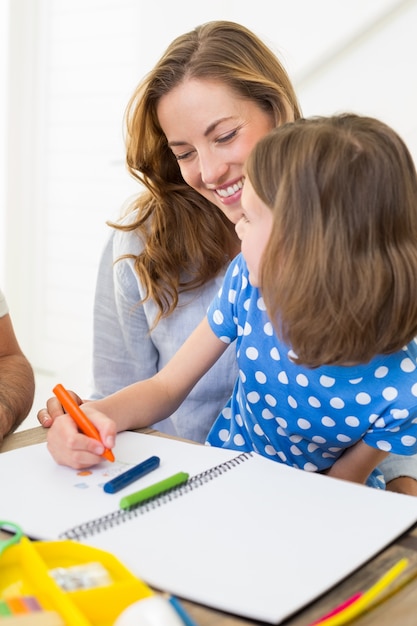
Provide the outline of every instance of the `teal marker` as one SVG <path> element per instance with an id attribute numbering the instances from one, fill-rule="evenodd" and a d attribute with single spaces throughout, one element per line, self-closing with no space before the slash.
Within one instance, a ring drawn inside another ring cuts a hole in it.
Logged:
<path id="1" fill-rule="evenodd" d="M 124 497 L 120 500 L 119 507 L 122 509 L 128 509 L 136 505 L 144 502 L 176 487 L 187 482 L 190 474 L 183 472 L 178 473 L 141 490 Z"/>

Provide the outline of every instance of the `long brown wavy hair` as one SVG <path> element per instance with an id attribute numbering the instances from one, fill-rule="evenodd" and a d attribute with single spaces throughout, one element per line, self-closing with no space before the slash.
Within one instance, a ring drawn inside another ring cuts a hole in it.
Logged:
<path id="1" fill-rule="evenodd" d="M 177 307 L 179 291 L 198 288 L 217 275 L 233 255 L 236 240 L 233 226 L 220 210 L 185 183 L 176 160 L 167 144 L 166 138 L 160 126 L 156 112 L 159 100 L 186 78 L 214 79 L 223 82 L 240 96 L 255 102 L 264 110 L 273 114 L 277 125 L 300 117 L 300 109 L 290 79 L 275 54 L 251 31 L 239 24 L 226 21 L 214 21 L 199 26 L 174 40 L 153 69 L 138 86 L 128 104 L 125 117 L 126 129 L 127 169 L 146 188 L 128 207 L 129 212 L 138 209 L 138 217 L 128 224 L 109 224 L 117 229 L 128 231 L 137 230 L 144 242 L 144 250 L 135 259 L 135 269 L 145 289 L 144 301 L 152 298 L 160 311 L 156 321 L 169 314 Z"/>
<path id="2" fill-rule="evenodd" d="M 417 177 L 414 162 L 405 144 L 392 128 L 373 118 L 351 114 L 342 114 L 327 118 L 321 117 L 298 121 L 274 130 L 258 143 L 247 160 L 246 171 L 257 194 L 273 212 L 273 228 L 261 262 L 260 283 L 267 310 L 280 336 L 291 345 L 301 363 L 314 367 L 326 364 L 365 363 L 378 354 L 397 352 L 417 335 Z"/>

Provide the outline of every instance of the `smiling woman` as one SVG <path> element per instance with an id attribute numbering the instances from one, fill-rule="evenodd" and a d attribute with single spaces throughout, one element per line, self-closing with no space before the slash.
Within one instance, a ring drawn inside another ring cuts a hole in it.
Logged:
<path id="1" fill-rule="evenodd" d="M 99 398 L 160 371 L 203 318 L 212 299 L 220 287 L 226 268 L 241 248 L 233 225 L 240 219 L 244 161 L 255 143 L 275 126 L 300 117 L 299 105 L 287 73 L 274 53 L 251 31 L 234 22 L 216 21 L 200 26 L 174 40 L 154 67 L 139 84 L 128 104 L 126 115 L 127 166 L 131 174 L 146 190 L 134 198 L 121 222 L 116 223 L 102 257 L 96 290 L 94 340 L 94 398 Z M 233 350 L 226 351 L 214 368 L 192 389 L 183 405 L 168 418 L 156 424 L 157 429 L 202 443 L 232 389 L 238 373 Z M 45 423 L 45 414 L 41 410 L 40 419 Z"/>
<path id="2" fill-rule="evenodd" d="M 178 163 L 183 179 L 187 184 L 220 209 L 225 216 L 234 224 L 240 219 L 241 211 L 240 198 L 243 185 L 242 170 L 242 155 L 247 155 L 257 139 L 276 126 L 274 111 L 264 111 L 255 100 L 241 98 L 241 94 L 218 79 L 195 78 L 190 80 L 186 79 L 160 98 L 157 108 L 158 119 L 168 143 Z M 287 119 L 293 119 L 290 113 Z M 171 112 L 176 111 L 175 118 Z"/>

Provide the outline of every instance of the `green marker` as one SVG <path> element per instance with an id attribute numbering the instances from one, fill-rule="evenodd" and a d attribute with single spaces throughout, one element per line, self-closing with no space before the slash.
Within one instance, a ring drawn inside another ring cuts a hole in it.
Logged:
<path id="1" fill-rule="evenodd" d="M 180 472 L 168 478 L 167 478 L 141 490 L 124 497 L 120 500 L 119 507 L 122 509 L 128 509 L 136 505 L 144 502 L 186 482 L 189 478 L 189 474 L 184 472 Z"/>

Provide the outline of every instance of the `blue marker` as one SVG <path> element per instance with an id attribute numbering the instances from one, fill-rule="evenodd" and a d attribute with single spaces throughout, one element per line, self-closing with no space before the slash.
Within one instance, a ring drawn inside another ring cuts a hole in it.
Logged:
<path id="1" fill-rule="evenodd" d="M 156 456 L 152 456 L 146 460 L 107 482 L 103 486 L 104 491 L 108 493 L 115 493 L 158 467 L 160 463 L 160 458 Z"/>

